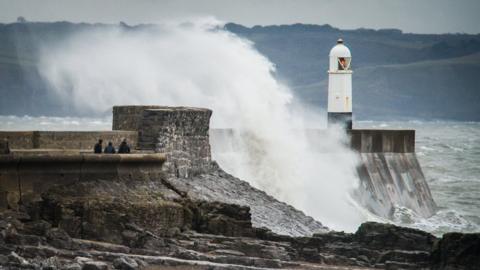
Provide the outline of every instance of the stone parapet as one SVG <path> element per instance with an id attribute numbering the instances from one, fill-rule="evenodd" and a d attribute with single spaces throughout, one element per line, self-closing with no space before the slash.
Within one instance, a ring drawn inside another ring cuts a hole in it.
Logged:
<path id="1" fill-rule="evenodd" d="M 390 152 L 395 153 L 411 153 L 415 152 L 415 130 L 386 130 L 364 129 L 355 129 L 347 131 L 350 136 L 351 142 L 350 141 L 351 148 L 361 153 L 386 153 Z"/>
<path id="2" fill-rule="evenodd" d="M 119 130 L 138 131 L 141 120 L 143 116 L 143 111 L 147 109 L 158 109 L 165 108 L 162 106 L 157 106 L 153 105 L 149 106 L 141 105 L 131 105 L 129 106 L 114 106 L 112 110 L 113 114 L 112 125 L 112 130 Z"/>
<path id="3" fill-rule="evenodd" d="M 0 141 L 8 139 L 9 143 L 11 149 L 74 149 L 93 150 L 93 148 L 98 139 L 103 139 L 104 143 L 104 148 L 110 140 L 116 148 L 121 143 L 122 139 L 126 139 L 131 147 L 132 148 L 136 147 L 138 136 L 138 132 L 134 131 L 122 131 L 116 130 L 118 131 L 0 131 Z"/>

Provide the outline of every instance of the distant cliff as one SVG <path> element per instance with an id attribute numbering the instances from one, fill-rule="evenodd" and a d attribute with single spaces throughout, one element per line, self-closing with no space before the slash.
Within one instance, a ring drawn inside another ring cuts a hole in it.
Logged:
<path id="1" fill-rule="evenodd" d="M 478 91 L 478 76 L 480 72 L 480 35 L 452 34 L 433 35 L 407 34 L 395 29 L 373 30 L 368 29 L 342 30 L 326 25 L 306 25 L 302 24 L 258 27 L 249 28 L 231 23 L 224 26 L 228 31 L 251 40 L 256 48 L 276 65 L 278 78 L 287 83 L 300 98 L 319 107 L 326 107 L 327 73 L 328 52 L 338 37 L 344 38 L 353 53 L 354 84 L 354 110 L 356 119 L 376 119 L 409 118 L 436 119 L 480 120 L 480 91 Z M 72 34 L 88 29 L 111 28 L 122 28 L 129 31 L 135 31 L 149 26 L 143 25 L 131 27 L 124 24 L 115 25 L 93 24 L 75 24 L 67 22 L 45 23 L 27 23 L 0 24 L 0 110 L 0 114 L 5 115 L 77 115 L 81 113 L 63 104 L 46 90 L 50 87 L 39 75 L 37 68 L 38 58 L 38 44 L 47 45 L 64 40 Z"/>

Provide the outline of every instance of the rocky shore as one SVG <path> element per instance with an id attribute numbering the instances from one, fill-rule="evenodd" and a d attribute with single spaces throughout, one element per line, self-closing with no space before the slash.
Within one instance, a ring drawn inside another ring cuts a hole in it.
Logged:
<path id="1" fill-rule="evenodd" d="M 418 230 L 377 223 L 363 223 L 354 234 L 333 231 L 298 237 L 277 234 L 266 228 L 253 227 L 250 207 L 216 201 L 213 195 L 203 191 L 195 191 L 186 184 L 187 179 L 165 177 L 161 179 L 132 181 L 110 181 L 94 180 L 56 186 L 43 193 L 41 200 L 2 211 L 0 215 L 0 264 L 3 269 L 217 269 L 367 269 L 480 269 L 480 234 L 447 234 L 439 239 L 428 233 Z M 198 175 L 187 180 L 193 187 L 197 181 L 204 181 L 207 187 L 206 178 L 229 178 L 223 171 L 217 169 L 207 174 Z"/>

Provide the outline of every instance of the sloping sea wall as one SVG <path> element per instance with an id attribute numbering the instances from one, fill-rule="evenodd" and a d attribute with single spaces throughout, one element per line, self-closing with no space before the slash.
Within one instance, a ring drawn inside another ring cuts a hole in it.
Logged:
<path id="1" fill-rule="evenodd" d="M 361 183 L 360 190 L 356 192 L 357 199 L 371 211 L 381 216 L 390 218 L 394 213 L 396 207 L 406 207 L 413 210 L 419 215 L 425 217 L 429 217 L 435 213 L 436 206 L 420 164 L 415 153 L 415 130 L 370 130 L 360 129 L 350 131 L 351 145 L 352 149 L 359 153 L 361 162 L 357 170 Z"/>

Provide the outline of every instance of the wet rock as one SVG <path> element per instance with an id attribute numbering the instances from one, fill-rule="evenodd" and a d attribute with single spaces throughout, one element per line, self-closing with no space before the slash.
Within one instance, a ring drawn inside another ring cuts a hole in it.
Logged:
<path id="1" fill-rule="evenodd" d="M 79 239 L 72 239 L 73 243 L 79 248 L 85 250 L 89 250 L 106 251 L 120 253 L 129 253 L 131 249 L 125 246 L 109 243 L 89 240 Z"/>
<path id="2" fill-rule="evenodd" d="M 72 255 L 72 251 L 60 250 L 51 246 L 47 245 L 41 245 L 37 246 L 21 246 L 19 250 L 21 250 L 22 254 L 22 256 L 29 258 L 34 258 L 38 256 L 42 257 L 43 258 L 47 258 L 55 256 L 59 256 L 61 254 L 66 256 L 70 256 Z"/>
<path id="3" fill-rule="evenodd" d="M 68 264 L 64 266 L 62 266 L 61 270 L 81 270 L 82 268 L 80 264 L 76 263 L 71 263 L 69 264 Z"/>
<path id="4" fill-rule="evenodd" d="M 74 258 L 74 261 L 79 264 L 82 265 L 86 264 L 85 263 L 93 261 L 93 259 L 86 257 L 84 257 L 78 256 Z"/>
<path id="5" fill-rule="evenodd" d="M 60 269 L 63 264 L 59 259 L 58 257 L 54 256 L 52 257 L 50 257 L 44 260 L 40 263 L 40 266 L 42 270 L 53 270 Z"/>
<path id="6" fill-rule="evenodd" d="M 432 253 L 432 269 L 472 269 L 480 269 L 480 233 L 465 234 L 459 233 L 448 233 L 443 235 L 443 236 L 434 247 Z"/>
<path id="7" fill-rule="evenodd" d="M 104 263 L 106 262 L 94 261 L 88 261 L 83 265 L 82 270 L 108 270 L 108 264 Z"/>
<path id="8" fill-rule="evenodd" d="M 433 244 L 436 239 L 434 236 L 426 232 L 420 230 L 396 226 L 391 224 L 378 223 L 374 222 L 367 222 L 362 224 L 354 235 L 354 240 L 372 249 L 390 249 L 413 250 L 430 251 Z"/>
<path id="9" fill-rule="evenodd" d="M 216 168 L 207 174 L 198 175 L 189 179 L 177 178 L 170 178 L 168 179 L 175 187 L 188 195 L 190 199 L 198 201 L 219 202 L 244 205 L 250 207 L 251 223 L 257 228 L 265 227 L 276 233 L 292 236 L 302 236 L 311 235 L 315 232 L 325 232 L 329 230 L 319 222 L 301 212 L 291 207 L 287 204 L 279 201 L 262 191 L 251 186 L 246 182 L 233 176 L 228 174 L 222 170 L 214 163 L 211 164 Z"/>
<path id="10" fill-rule="evenodd" d="M 1 231 L 2 240 L 6 242 L 12 241 L 16 241 L 13 239 L 18 235 L 16 227 L 11 223 L 9 223 L 5 222 L 4 227 Z"/>
<path id="11" fill-rule="evenodd" d="M 143 269 L 148 266 L 150 265 L 145 261 L 140 259 L 136 259 L 135 261 L 136 261 L 139 267 L 139 269 Z"/>
<path id="12" fill-rule="evenodd" d="M 49 230 L 48 230 L 46 234 L 47 241 L 53 246 L 58 248 L 67 249 L 72 249 L 74 246 L 73 242 L 71 238 L 63 229 L 57 228 L 53 228 Z"/>
<path id="13" fill-rule="evenodd" d="M 48 222 L 43 220 L 37 220 L 31 222 L 25 223 L 23 228 L 21 232 L 25 234 L 30 234 L 40 236 L 44 236 L 49 229 L 51 229 L 52 225 Z"/>
<path id="14" fill-rule="evenodd" d="M 377 263 L 386 263 L 387 261 L 394 262 L 405 263 L 412 262 L 416 262 L 417 266 L 426 266 L 429 264 L 430 256 L 430 252 L 418 251 L 411 251 L 395 250 L 391 250 L 385 252 L 378 258 Z"/>
<path id="15" fill-rule="evenodd" d="M 167 245 L 163 239 L 156 237 L 148 236 L 146 236 L 142 238 L 141 239 L 143 243 L 138 246 L 140 246 L 146 249 L 156 250 L 161 249 L 167 247 Z"/>
<path id="16" fill-rule="evenodd" d="M 384 267 L 385 270 L 412 270 L 425 269 L 429 269 L 427 268 L 421 267 L 421 266 L 415 263 L 410 263 L 391 261 L 386 261 L 385 264 L 382 264 L 382 268 Z"/>
<path id="17" fill-rule="evenodd" d="M 118 258 L 113 261 L 113 267 L 114 265 L 115 269 L 126 270 L 131 270 L 138 269 L 139 266 L 137 262 L 134 260 L 127 257 L 120 257 L 122 258 Z"/>
<path id="18" fill-rule="evenodd" d="M 106 181 L 90 181 L 80 182 L 67 186 L 59 186 L 53 187 L 43 194 L 44 203 L 42 211 L 48 212 L 52 208 L 56 210 L 44 216 L 53 223 L 58 222 L 58 227 L 64 229 L 70 236 L 119 244 L 135 245 L 135 235 L 127 230 L 134 231 L 128 228 L 128 224 L 135 224 L 143 229 L 148 230 L 158 235 L 171 236 L 185 227 L 191 226 L 191 220 L 185 216 L 186 212 L 182 204 L 171 200 L 166 200 L 162 197 L 169 197 L 172 192 L 159 180 L 155 182 L 142 182 L 128 183 L 122 182 L 114 183 Z"/>
<path id="19" fill-rule="evenodd" d="M 254 231 L 251 222 L 250 208 L 243 206 L 218 202 L 199 202 L 190 208 L 194 214 L 193 225 L 194 229 L 200 232 L 230 236 L 254 236 Z"/>
<path id="20" fill-rule="evenodd" d="M 306 261 L 315 262 L 321 261 L 321 258 L 319 252 L 317 248 L 310 248 L 306 247 L 301 250 L 301 254 Z"/>
<path id="21" fill-rule="evenodd" d="M 129 230 L 123 230 L 121 236 L 122 234 L 122 242 L 126 245 L 131 247 L 135 247 L 138 246 L 137 241 L 138 238 L 139 240 L 139 233 L 135 231 Z"/>
<path id="22" fill-rule="evenodd" d="M 0 265 L 4 265 L 8 263 L 9 259 L 7 256 L 3 255 L 0 254 Z"/>
<path id="23" fill-rule="evenodd" d="M 246 255 L 242 252 L 233 250 L 220 249 L 218 249 L 213 251 L 214 254 L 223 255 L 227 255 L 240 256 L 244 256 Z"/>
<path id="24" fill-rule="evenodd" d="M 42 243 L 42 238 L 38 236 L 34 235 L 28 235 L 20 234 L 16 233 L 18 234 L 11 235 L 6 239 L 6 243 L 18 245 L 22 246 L 25 245 L 38 245 Z"/>
<path id="25" fill-rule="evenodd" d="M 22 266 L 27 266 L 31 264 L 27 261 L 27 260 L 20 256 L 16 253 L 15 252 L 11 252 L 8 256 L 9 263 L 11 263 Z"/>

